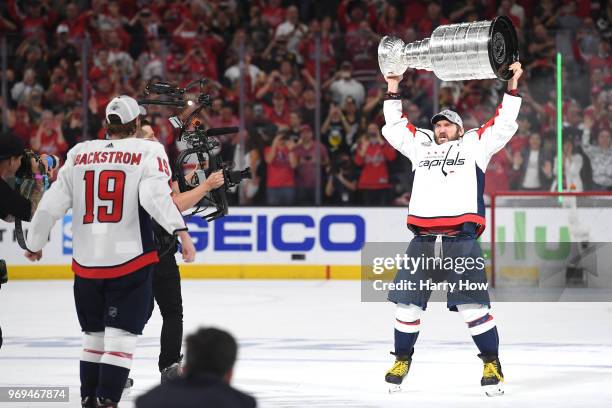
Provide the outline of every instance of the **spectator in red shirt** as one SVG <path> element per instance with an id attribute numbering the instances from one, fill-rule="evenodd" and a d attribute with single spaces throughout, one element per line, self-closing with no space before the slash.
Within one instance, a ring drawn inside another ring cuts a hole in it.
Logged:
<path id="1" fill-rule="evenodd" d="M 366 21 L 362 21 L 360 29 L 347 32 L 344 38 L 345 50 L 345 55 L 350 58 L 352 65 L 354 79 L 369 84 L 375 83 L 380 75 L 379 67 L 376 58 L 371 57 L 376 54 L 378 45 L 381 37 L 378 33 L 374 32 L 370 26 Z"/>
<path id="2" fill-rule="evenodd" d="M 305 86 L 303 81 L 299 79 L 293 79 L 290 84 L 287 90 L 288 104 L 290 111 L 294 111 L 299 110 L 302 105 L 303 101 L 303 95 Z"/>
<path id="3" fill-rule="evenodd" d="M 407 26 L 415 26 L 426 13 L 427 12 L 426 3 L 419 1 L 409 1 L 404 7 L 404 24 Z"/>
<path id="4" fill-rule="evenodd" d="M 390 35 L 398 37 L 402 37 L 404 33 L 406 28 L 401 21 L 401 15 L 399 9 L 397 6 L 398 5 L 386 3 L 383 10 L 383 14 L 381 18 L 378 23 L 376 31 L 378 34 L 385 35 Z"/>
<path id="5" fill-rule="evenodd" d="M 118 95 L 118 89 L 117 84 L 112 81 L 112 79 L 107 76 L 103 76 L 97 80 L 91 95 L 89 103 L 89 107 L 92 112 L 100 118 L 102 118 L 104 114 L 106 106 L 114 96 Z"/>
<path id="6" fill-rule="evenodd" d="M 286 95 L 288 92 L 282 75 L 278 70 L 274 70 L 266 77 L 265 72 L 260 72 L 256 81 L 255 86 L 257 90 L 255 93 L 255 98 L 263 101 L 269 104 L 272 101 L 274 94 L 279 93 Z"/>
<path id="7" fill-rule="evenodd" d="M 71 2 L 66 5 L 66 18 L 60 23 L 68 27 L 68 31 L 70 39 L 74 40 L 83 38 L 88 28 L 90 19 L 93 14 L 91 10 L 87 11 L 81 13 L 78 4 L 75 2 Z"/>
<path id="8" fill-rule="evenodd" d="M 297 189 L 296 205 L 313 205 L 315 199 L 316 177 L 317 172 L 321 173 L 321 169 L 328 165 L 329 161 L 326 147 L 322 144 L 314 140 L 312 128 L 309 125 L 305 124 L 301 126 L 299 140 L 295 149 L 295 153 L 298 163 L 295 172 L 295 177 Z M 319 147 L 320 159 L 317 164 L 317 143 Z"/>
<path id="9" fill-rule="evenodd" d="M 18 22 L 21 27 L 21 32 L 24 38 L 36 38 L 43 43 L 46 43 L 46 29 L 51 27 L 56 17 L 54 11 L 40 2 L 36 1 L 28 2 L 26 6 L 25 15 L 18 9 L 16 0 L 9 0 L 7 6 L 8 11 L 14 21 Z"/>
<path id="10" fill-rule="evenodd" d="M 185 51 L 197 46 L 198 37 L 197 32 L 197 25 L 193 19 L 189 18 L 185 18 L 181 24 L 174 30 L 172 40 L 175 42 Z"/>
<path id="11" fill-rule="evenodd" d="M 430 2 L 427 8 L 427 15 L 418 22 L 418 27 L 421 37 L 430 37 L 434 29 L 441 25 L 449 24 L 449 20 L 445 18 L 442 14 L 442 10 L 440 4 L 436 2 Z"/>
<path id="12" fill-rule="evenodd" d="M 239 121 L 235 114 L 231 104 L 227 103 L 223 103 L 219 111 L 219 115 L 211 117 L 209 123 L 211 127 L 235 127 L 239 126 Z"/>
<path id="13" fill-rule="evenodd" d="M 295 179 L 294 170 L 298 163 L 297 157 L 295 153 L 295 143 L 289 139 L 284 131 L 278 132 L 271 145 L 264 149 L 264 157 L 267 164 L 267 184 L 266 182 L 267 202 L 270 205 L 293 205 L 295 198 Z"/>
<path id="14" fill-rule="evenodd" d="M 42 117 L 39 127 L 34 137 L 31 141 L 31 145 L 32 149 L 38 152 L 63 157 L 68 148 L 63 136 L 61 121 L 59 118 L 54 118 L 54 117 L 51 111 L 44 111 Z"/>
<path id="15" fill-rule="evenodd" d="M 375 27 L 377 23 L 377 16 L 376 9 L 373 3 L 367 4 L 361 0 L 343 0 L 338 7 L 337 14 L 338 20 L 342 29 L 347 33 L 357 30 L 359 30 L 362 26 L 363 21 L 371 27 Z"/>
<path id="16" fill-rule="evenodd" d="M 354 160 L 356 165 L 363 168 L 358 183 L 358 188 L 361 194 L 362 204 L 367 205 L 385 205 L 390 203 L 390 187 L 388 167 L 387 163 L 396 159 L 396 151 L 382 138 L 378 126 L 373 123 L 369 123 L 367 130 L 367 134 L 360 139 Z"/>
<path id="17" fill-rule="evenodd" d="M 274 93 L 272 100 L 272 107 L 266 105 L 264 109 L 267 117 L 278 127 L 288 127 L 290 123 L 290 113 L 285 95 L 281 92 L 278 91 Z"/>
<path id="18" fill-rule="evenodd" d="M 282 23 L 285 18 L 286 9 L 281 6 L 281 0 L 268 0 L 266 6 L 263 7 L 262 12 L 263 21 L 269 25 L 272 29 L 276 29 L 276 27 Z"/>
<path id="19" fill-rule="evenodd" d="M 459 100 L 457 104 L 457 108 L 465 114 L 471 116 L 475 119 L 477 123 L 485 123 L 488 117 L 486 113 L 487 109 L 483 105 L 483 91 L 479 88 L 472 88 L 464 97 Z"/>
<path id="20" fill-rule="evenodd" d="M 317 20 L 313 20 L 310 25 L 310 29 L 306 38 L 301 43 L 299 49 L 304 62 L 305 68 L 301 71 L 311 86 L 314 86 L 316 74 L 315 72 L 316 62 L 316 36 L 320 33 L 320 69 L 321 81 L 324 82 L 331 76 L 331 72 L 335 66 L 335 58 L 336 54 L 332 40 L 330 36 L 330 32 L 332 25 L 332 21 L 330 17 L 325 17 L 321 23 Z"/>
<path id="21" fill-rule="evenodd" d="M 528 148 L 529 144 L 529 136 L 532 132 L 530 119 L 524 115 L 520 114 L 517 119 L 518 126 L 518 131 L 512 138 L 507 145 L 509 150 L 512 155 L 516 152 L 520 152 Z"/>
<path id="22" fill-rule="evenodd" d="M 32 136 L 36 131 L 36 126 L 31 119 L 29 112 L 25 107 L 19 107 L 13 111 L 14 110 L 8 110 L 8 124 L 11 131 L 23 141 L 25 145 L 30 145 Z"/>
<path id="23" fill-rule="evenodd" d="M 513 163 L 507 149 L 503 149 L 494 155 L 489 162 L 485 175 L 485 197 L 490 200 L 490 198 L 496 191 L 506 191 L 510 190 L 510 184 L 511 180 L 510 177 Z"/>

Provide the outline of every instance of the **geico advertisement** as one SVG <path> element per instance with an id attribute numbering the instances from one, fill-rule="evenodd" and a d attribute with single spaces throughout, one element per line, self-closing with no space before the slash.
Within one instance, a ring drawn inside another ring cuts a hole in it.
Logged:
<path id="1" fill-rule="evenodd" d="M 199 217 L 185 217 L 191 235 L 198 254 L 195 262 L 219 264 L 257 263 L 261 264 L 288 263 L 354 265 L 360 264 L 360 252 L 365 242 L 407 241 L 413 238 L 405 223 L 407 210 L 403 208 L 368 209 L 364 208 L 286 208 L 236 207 L 230 209 L 230 214 L 210 223 Z M 56 223 L 51 233 L 49 242 L 43 250 L 42 264 L 70 264 L 72 253 L 72 217 L 69 213 Z M 14 225 L 0 222 L 0 239 L 1 257 L 13 264 L 28 264 L 14 237 Z M 29 225 L 24 223 L 24 231 Z"/>
<path id="2" fill-rule="evenodd" d="M 279 264 L 296 263 L 328 265 L 358 265 L 360 261 L 360 251 L 365 242 L 407 242 L 413 237 L 405 223 L 407 210 L 401 207 L 376 209 L 353 207 L 347 208 L 315 207 L 286 208 L 235 207 L 230 209 L 230 214 L 210 223 L 198 217 L 185 217 L 198 254 L 195 262 L 217 264 Z M 532 242 L 544 244 L 575 241 L 609 242 L 611 237 L 606 220 L 612 219 L 610 207 L 577 209 L 551 208 L 505 208 L 496 210 L 496 241 L 501 242 Z M 50 235 L 49 243 L 44 248 L 41 264 L 70 264 L 72 251 L 72 217 L 69 213 L 56 223 Z M 14 234 L 14 225 L 0 221 L 0 257 L 11 264 L 27 264 L 23 251 L 16 242 Z M 490 242 L 491 225 L 488 226 L 481 238 L 483 242 Z M 491 218 L 487 208 L 487 221 L 490 225 Z M 24 223 L 24 231 L 28 229 L 28 223 Z"/>

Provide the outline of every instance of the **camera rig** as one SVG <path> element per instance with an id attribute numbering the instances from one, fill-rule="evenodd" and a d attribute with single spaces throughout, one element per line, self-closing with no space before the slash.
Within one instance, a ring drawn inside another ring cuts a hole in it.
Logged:
<path id="1" fill-rule="evenodd" d="M 239 184 L 242 180 L 251 178 L 251 171 L 248 167 L 242 170 L 233 170 L 233 163 L 223 163 L 220 153 L 221 143 L 215 137 L 235 133 L 240 130 L 236 127 L 204 129 L 203 125 L 198 121 L 194 120 L 202 110 L 212 106 L 212 97 L 204 91 L 208 79 L 198 79 L 188 84 L 184 89 L 166 82 L 148 82 L 143 93 L 147 97 L 152 94 L 164 96 L 164 99 L 142 99 L 137 102 L 142 105 L 159 105 L 175 107 L 181 109 L 189 107 L 194 108 L 185 120 L 181 120 L 178 115 L 169 118 L 170 123 L 180 132 L 177 140 L 185 142 L 188 147 L 181 151 L 173 167 L 181 193 L 190 190 L 200 183 L 196 170 L 190 177 L 188 182 L 184 169 L 187 159 L 192 155 L 197 156 L 197 164 L 196 169 L 204 170 L 206 177 L 217 171 L 222 171 L 224 179 L 224 186 L 213 190 L 199 201 L 192 215 L 204 212 L 212 206 L 216 209 L 201 216 L 209 222 L 228 214 L 227 190 Z M 195 101 L 186 99 L 189 90 L 197 85 L 200 93 Z"/>

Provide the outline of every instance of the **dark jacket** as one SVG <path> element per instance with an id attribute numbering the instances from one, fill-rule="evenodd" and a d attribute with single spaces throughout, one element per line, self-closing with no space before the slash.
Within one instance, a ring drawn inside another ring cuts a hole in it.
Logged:
<path id="1" fill-rule="evenodd" d="M 235 389 L 221 379 L 211 375 L 199 374 L 182 378 L 175 379 L 154 388 L 137 398 L 135 404 L 137 408 L 234 408 L 256 408 L 256 400 L 252 397 Z"/>
<path id="2" fill-rule="evenodd" d="M 524 149 L 521 153 L 523 161 L 519 169 L 512 168 L 510 175 L 510 185 L 513 190 L 523 190 L 522 184 L 523 184 L 526 174 L 527 167 L 530 153 L 530 149 Z M 538 190 L 545 191 L 549 190 L 553 179 L 552 174 L 549 178 L 543 170 L 544 165 L 546 161 L 550 161 L 552 167 L 552 159 L 540 148 L 538 155 L 538 177 L 540 184 Z"/>
<path id="3" fill-rule="evenodd" d="M 30 201 L 22 196 L 19 192 L 11 188 L 4 180 L 0 178 L 0 197 L 3 197 L 0 201 L 0 219 L 8 219 L 9 216 L 26 221 L 30 221 L 32 214 L 32 205 Z M 12 219 L 8 220 L 12 222 Z"/>

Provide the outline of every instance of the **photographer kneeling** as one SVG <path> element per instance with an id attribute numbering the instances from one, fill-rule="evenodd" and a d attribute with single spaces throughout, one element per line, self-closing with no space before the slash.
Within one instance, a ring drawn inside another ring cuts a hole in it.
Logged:
<path id="1" fill-rule="evenodd" d="M 0 137 L 0 198 L 0 219 L 11 223 L 16 219 L 26 221 L 31 219 L 41 198 L 45 188 L 43 180 L 46 167 L 42 167 L 41 163 L 46 161 L 31 157 L 29 164 L 24 158 L 26 154 L 23 142 L 17 137 L 11 134 L 5 134 Z M 0 286 L 7 282 L 8 276 L 5 262 L 0 259 Z M 12 183 L 18 173 L 23 179 L 20 185 L 13 188 Z M 2 332 L 0 328 L 0 348 L 2 344 Z"/>

